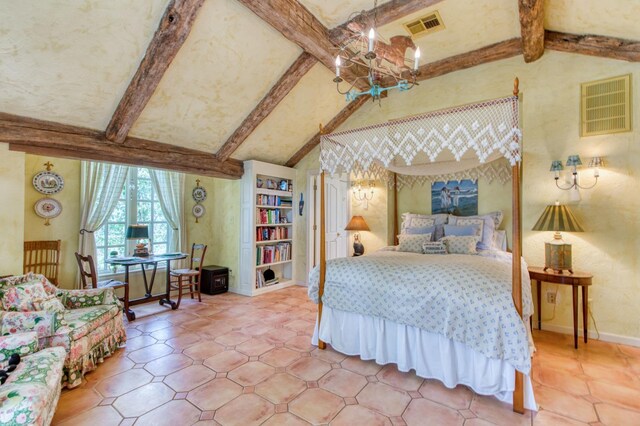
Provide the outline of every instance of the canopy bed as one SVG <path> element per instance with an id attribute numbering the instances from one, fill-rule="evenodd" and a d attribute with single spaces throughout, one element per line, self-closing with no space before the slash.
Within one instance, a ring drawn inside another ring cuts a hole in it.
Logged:
<path id="1" fill-rule="evenodd" d="M 521 260 L 520 183 L 521 138 L 519 120 L 518 78 L 512 96 L 446 109 L 366 127 L 321 136 L 320 261 L 318 268 L 311 273 L 309 295 L 318 305 L 318 315 L 314 340 L 322 350 L 329 342 L 335 350 L 381 363 L 396 363 L 402 372 L 413 368 L 419 376 L 438 379 L 450 388 L 463 383 L 481 394 L 495 395 L 500 400 L 512 402 L 514 411 L 523 413 L 525 408 L 537 410 L 529 374 L 531 365 L 529 332 L 526 320 L 533 312 L 528 274 Z M 382 251 L 365 256 L 325 261 L 324 173 L 348 173 L 363 177 L 386 178 L 395 192 L 394 235 L 398 234 L 397 190 L 399 186 L 421 179 L 450 180 L 489 174 L 506 182 L 510 176 L 512 184 L 512 253 L 488 251 L 476 256 L 453 254 L 445 256 L 389 251 Z"/>

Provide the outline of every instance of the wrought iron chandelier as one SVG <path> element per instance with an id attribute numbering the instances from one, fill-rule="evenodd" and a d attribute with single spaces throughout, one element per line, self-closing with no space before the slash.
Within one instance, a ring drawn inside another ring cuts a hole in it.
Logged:
<path id="1" fill-rule="evenodd" d="M 375 100 L 380 98 L 383 93 L 392 90 L 407 91 L 417 85 L 416 79 L 419 74 L 420 49 L 416 47 L 410 36 L 393 36 L 388 44 L 376 31 L 377 23 L 377 17 L 375 12 L 372 20 L 364 10 L 356 13 L 352 14 L 346 27 L 350 34 L 343 43 L 339 44 L 339 50 L 335 60 L 336 76 L 333 80 L 339 93 L 345 95 L 347 101 L 352 101 L 360 96 L 369 95 Z M 344 69 L 352 69 L 356 73 L 361 70 L 366 69 L 366 75 L 357 75 L 346 92 L 340 89 L 340 84 L 345 80 L 340 76 Z M 365 79 L 370 87 L 366 90 L 360 91 L 356 90 L 356 84 Z M 405 53 L 407 49 L 414 49 L 413 60 L 405 60 Z M 369 29 L 366 35 L 363 29 L 369 23 Z M 373 4 L 377 12 L 377 0 Z"/>

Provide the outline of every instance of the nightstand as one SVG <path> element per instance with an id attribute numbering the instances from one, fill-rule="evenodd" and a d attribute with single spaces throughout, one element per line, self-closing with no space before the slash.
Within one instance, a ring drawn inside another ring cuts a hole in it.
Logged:
<path id="1" fill-rule="evenodd" d="M 536 281 L 537 287 L 538 323 L 538 328 L 541 329 L 542 308 L 541 299 L 541 283 L 545 282 L 572 286 L 573 300 L 574 345 L 577 350 L 578 346 L 578 287 L 582 287 L 582 305 L 584 333 L 584 342 L 587 343 L 588 339 L 588 287 L 592 285 L 592 281 L 593 275 L 576 271 L 572 274 L 566 273 L 557 273 L 549 269 L 545 272 L 542 267 L 528 267 L 529 276 L 532 281 Z"/>

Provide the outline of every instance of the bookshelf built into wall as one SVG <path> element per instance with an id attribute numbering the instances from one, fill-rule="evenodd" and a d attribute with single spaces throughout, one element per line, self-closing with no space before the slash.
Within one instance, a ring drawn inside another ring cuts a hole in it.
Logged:
<path id="1" fill-rule="evenodd" d="M 293 257 L 294 225 L 295 216 L 293 206 L 295 169 L 252 160 L 244 162 L 244 174 L 242 179 L 241 216 L 240 279 L 237 292 L 250 296 L 286 287 L 295 284 L 292 279 L 294 258 Z"/>

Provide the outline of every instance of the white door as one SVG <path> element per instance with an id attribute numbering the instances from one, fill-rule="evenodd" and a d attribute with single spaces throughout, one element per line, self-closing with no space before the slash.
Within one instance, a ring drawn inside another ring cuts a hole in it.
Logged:
<path id="1" fill-rule="evenodd" d="M 326 235 L 325 233 L 326 255 L 326 260 L 347 256 L 347 245 L 346 240 L 347 233 L 344 229 L 347 223 L 347 210 L 346 205 L 348 192 L 346 180 L 342 181 L 339 177 L 331 177 L 325 176 L 325 208 L 326 214 L 325 219 Z"/>
<path id="2" fill-rule="evenodd" d="M 347 178 L 342 178 L 325 176 L 325 221 L 326 231 L 325 235 L 326 259 L 341 257 L 348 256 L 348 232 L 344 230 L 347 223 L 349 211 L 349 195 Z M 308 199 L 309 204 L 308 231 L 308 252 L 307 273 L 319 263 L 320 200 L 319 175 L 309 173 L 308 178 Z"/>

